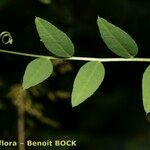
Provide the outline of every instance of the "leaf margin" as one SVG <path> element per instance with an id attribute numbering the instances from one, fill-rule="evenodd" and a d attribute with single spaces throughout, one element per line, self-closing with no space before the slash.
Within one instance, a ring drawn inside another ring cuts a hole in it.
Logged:
<path id="1" fill-rule="evenodd" d="M 145 69 L 145 70 L 143 74 L 142 83 L 142 91 L 143 105 L 144 109 L 146 113 L 146 114 L 150 113 L 150 96 L 148 97 L 149 94 L 146 94 L 150 92 L 150 87 L 149 90 L 147 87 L 149 87 L 147 84 L 149 83 L 150 85 L 150 65 Z M 148 79 L 149 81 L 147 81 Z"/>

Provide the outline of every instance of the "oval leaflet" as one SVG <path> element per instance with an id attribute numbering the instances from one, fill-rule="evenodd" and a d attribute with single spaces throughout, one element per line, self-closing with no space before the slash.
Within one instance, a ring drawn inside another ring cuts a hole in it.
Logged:
<path id="1" fill-rule="evenodd" d="M 114 53 L 119 56 L 127 58 L 133 57 L 137 55 L 138 51 L 138 47 L 136 43 L 129 34 L 128 34 L 124 31 L 118 27 L 112 24 L 106 20 L 102 18 L 98 17 L 97 23 L 98 25 L 99 30 L 101 34 L 101 36 L 103 40 L 109 49 Z"/>
<path id="2" fill-rule="evenodd" d="M 27 89 L 40 83 L 47 79 L 52 73 L 53 69 L 53 66 L 50 60 L 43 58 L 38 58 L 34 60 L 29 63 L 25 71 L 25 73 L 23 77 L 23 89 Z"/>
<path id="3" fill-rule="evenodd" d="M 144 108 L 147 114 L 148 113 L 150 112 L 150 64 L 145 71 L 143 75 L 142 83 L 142 87 L 143 101 Z"/>
<path id="4" fill-rule="evenodd" d="M 102 82 L 104 78 L 105 72 L 105 70 L 103 64 L 99 62 L 89 62 L 87 63 L 81 67 L 76 77 L 73 85 L 73 89 L 71 99 L 72 106 L 74 107 L 78 105 L 83 102 L 95 92 L 98 88 Z"/>
<path id="5" fill-rule="evenodd" d="M 62 57 L 71 57 L 74 53 L 74 46 L 72 42 L 66 34 L 53 25 L 49 22 L 41 18 L 37 17 L 36 16 L 35 22 L 37 30 L 42 42 L 43 42 L 46 48 L 52 53 L 57 56 Z"/>

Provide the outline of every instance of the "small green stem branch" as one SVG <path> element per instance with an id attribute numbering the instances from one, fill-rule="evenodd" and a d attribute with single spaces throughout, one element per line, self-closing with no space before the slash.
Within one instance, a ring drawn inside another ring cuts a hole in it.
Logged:
<path id="1" fill-rule="evenodd" d="M 32 57 L 41 58 L 53 59 L 53 60 L 57 59 L 70 60 L 86 61 L 93 61 L 108 62 L 150 62 L 150 58 L 98 58 L 82 57 L 75 57 L 65 58 L 61 58 L 49 56 L 41 55 L 26 53 L 18 52 L 14 51 L 10 51 L 1 49 L 0 50 L 1 53 L 5 53 L 17 55 L 24 56 Z"/>

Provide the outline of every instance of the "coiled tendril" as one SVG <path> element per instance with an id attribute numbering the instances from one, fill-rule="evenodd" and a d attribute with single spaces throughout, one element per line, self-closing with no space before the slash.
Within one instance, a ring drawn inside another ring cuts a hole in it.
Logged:
<path id="1" fill-rule="evenodd" d="M 13 43 L 13 39 L 11 35 L 8 31 L 4 31 L 0 34 L 0 38 L 1 38 L 3 43 L 6 44 L 12 44 Z"/>

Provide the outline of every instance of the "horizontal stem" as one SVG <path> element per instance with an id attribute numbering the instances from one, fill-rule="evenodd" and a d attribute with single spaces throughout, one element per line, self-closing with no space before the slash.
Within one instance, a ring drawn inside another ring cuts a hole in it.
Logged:
<path id="1" fill-rule="evenodd" d="M 49 56 L 41 55 L 26 53 L 19 52 L 13 51 L 11 51 L 0 49 L 0 52 L 5 53 L 17 55 L 24 56 L 32 57 L 41 58 L 54 59 L 52 60 L 56 59 L 69 60 L 87 61 L 93 61 L 108 62 L 150 62 L 150 58 L 98 58 L 82 57 L 75 57 L 65 58 L 61 58 Z"/>

